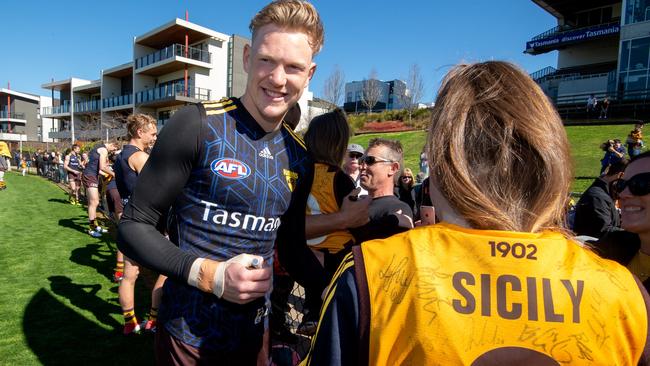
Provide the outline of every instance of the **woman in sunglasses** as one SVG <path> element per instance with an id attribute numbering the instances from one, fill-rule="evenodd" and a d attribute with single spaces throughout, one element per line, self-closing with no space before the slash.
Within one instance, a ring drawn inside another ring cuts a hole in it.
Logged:
<path id="1" fill-rule="evenodd" d="M 414 220 L 417 220 L 417 215 L 415 211 L 415 193 L 414 189 L 415 185 L 415 181 L 412 170 L 409 168 L 405 168 L 399 178 L 395 191 L 396 196 L 403 202 L 407 204 L 411 209 L 414 215 Z"/>
<path id="2" fill-rule="evenodd" d="M 439 365 L 505 365 L 600 364 L 632 365 L 648 363 L 648 294 L 639 282 L 622 265 L 602 259 L 576 242 L 564 228 L 565 208 L 573 175 L 567 139 L 561 119 L 538 85 L 526 74 L 509 63 L 494 61 L 456 67 L 445 77 L 436 100 L 428 137 L 431 197 L 441 224 L 423 226 L 385 239 L 363 243 L 344 259 L 326 295 L 319 327 L 305 364 Z"/>
<path id="3" fill-rule="evenodd" d="M 607 258 L 615 260 L 624 265 L 642 281 L 646 289 L 650 289 L 650 152 L 645 152 L 632 158 L 625 171 L 624 178 L 612 182 L 612 188 L 614 195 L 618 198 L 621 211 L 621 226 L 624 231 L 610 233 L 595 244 L 600 253 Z"/>

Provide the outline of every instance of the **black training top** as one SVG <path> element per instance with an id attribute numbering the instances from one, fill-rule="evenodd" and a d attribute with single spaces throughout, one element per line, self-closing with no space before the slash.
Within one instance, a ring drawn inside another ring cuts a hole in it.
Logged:
<path id="1" fill-rule="evenodd" d="M 89 159 L 87 164 L 83 172 L 83 175 L 90 176 L 97 176 L 99 173 L 99 164 L 100 154 L 98 153 L 98 149 L 105 148 L 105 144 L 98 144 L 90 151 L 88 155 Z"/>
<path id="2" fill-rule="evenodd" d="M 123 145 L 122 151 L 117 156 L 114 166 L 115 174 L 115 179 L 118 191 L 122 199 L 128 199 L 131 195 L 135 186 L 138 174 L 129 165 L 128 160 L 133 154 L 141 150 L 137 147 L 131 144 Z"/>
<path id="3" fill-rule="evenodd" d="M 243 253 L 260 255 L 272 266 L 274 247 L 276 241 L 280 260 L 291 275 L 301 284 L 323 290 L 327 284 L 322 268 L 305 243 L 305 216 L 306 202 L 313 179 L 313 162 L 309 157 L 301 140 L 285 125 L 276 131 L 266 133 L 237 99 L 188 106 L 176 112 L 162 131 L 150 156 L 138 179 L 119 226 L 118 243 L 124 254 L 138 262 L 169 276 L 162 307 L 166 306 L 166 329 L 175 337 L 190 345 L 204 346 L 218 339 L 217 327 L 193 327 L 189 324 L 215 324 L 210 308 L 217 298 L 188 285 L 187 280 L 192 263 L 199 257 L 223 261 Z M 169 241 L 156 231 L 155 226 L 170 206 L 175 226 Z"/>
<path id="4" fill-rule="evenodd" d="M 404 215 L 413 218 L 413 214 L 411 208 L 406 204 L 393 195 L 390 195 L 374 198 L 369 207 L 369 217 L 370 221 L 366 224 L 360 227 L 350 229 L 350 231 L 355 238 L 356 244 L 360 244 L 368 240 L 385 238 L 409 229 L 405 227 L 401 227 L 398 218 L 395 214 L 400 211 Z"/>

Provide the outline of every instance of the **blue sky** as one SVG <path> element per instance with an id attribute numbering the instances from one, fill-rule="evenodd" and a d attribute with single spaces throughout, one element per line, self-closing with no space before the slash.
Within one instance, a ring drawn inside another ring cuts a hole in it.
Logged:
<path id="1" fill-rule="evenodd" d="M 408 1 L 313 0 L 325 24 L 325 46 L 316 59 L 318 68 L 309 89 L 317 96 L 321 95 L 323 83 L 337 64 L 344 71 L 347 81 L 364 79 L 374 67 L 380 79 L 406 78 L 410 64 L 417 63 L 422 69 L 426 87 L 424 102 L 432 101 L 442 78 L 451 65 L 463 61 L 506 60 L 516 63 L 530 73 L 547 66 L 555 66 L 557 57 L 555 52 L 537 56 L 523 55 L 526 40 L 555 26 L 555 19 L 529 0 Z M 46 82 L 74 77 L 93 80 L 100 78 L 100 71 L 132 60 L 132 38 L 176 18 L 184 18 L 185 10 L 189 11 L 189 21 L 226 34 L 238 34 L 249 37 L 248 24 L 251 17 L 268 1 L 217 1 L 197 0 L 183 1 L 153 0 L 139 1 L 36 1 L 25 0 L 7 2 L 1 6 L 3 32 L 0 62 L 0 87 L 6 87 L 9 80 L 13 90 L 43 95 L 50 94 L 39 86 Z"/>

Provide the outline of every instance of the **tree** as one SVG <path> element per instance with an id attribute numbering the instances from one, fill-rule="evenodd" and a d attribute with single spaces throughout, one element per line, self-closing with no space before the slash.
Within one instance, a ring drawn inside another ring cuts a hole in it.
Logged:
<path id="1" fill-rule="evenodd" d="M 412 114 L 417 108 L 419 103 L 423 97 L 425 88 L 423 78 L 418 64 L 412 64 L 409 69 L 409 73 L 406 82 L 406 91 L 401 97 L 404 108 L 407 110 L 409 122 L 411 121 Z"/>
<path id="2" fill-rule="evenodd" d="M 381 83 L 377 78 L 377 73 L 375 69 L 372 69 L 367 79 L 364 79 L 362 83 L 362 90 L 361 97 L 363 105 L 367 107 L 368 113 L 370 113 L 381 97 L 382 92 Z"/>
<path id="3" fill-rule="evenodd" d="M 334 105 L 339 106 L 344 92 L 344 88 L 345 76 L 343 72 L 336 64 L 334 69 L 328 78 L 325 80 L 323 88 L 323 95 L 324 99 Z"/>

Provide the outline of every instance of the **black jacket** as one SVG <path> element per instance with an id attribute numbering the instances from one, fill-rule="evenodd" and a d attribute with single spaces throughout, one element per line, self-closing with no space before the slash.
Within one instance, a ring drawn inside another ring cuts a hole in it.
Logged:
<path id="1" fill-rule="evenodd" d="M 608 182 L 598 177 L 584 193 L 576 205 L 575 219 L 573 231 L 578 235 L 585 235 L 600 238 L 607 233 L 620 230 L 620 215 L 609 192 Z"/>
<path id="2" fill-rule="evenodd" d="M 621 230 L 605 234 L 601 239 L 596 242 L 588 242 L 601 257 L 613 260 L 625 266 L 629 264 L 641 247 L 641 243 L 638 234 Z M 650 291 L 650 278 L 644 281 L 643 284 L 646 290 Z"/>

